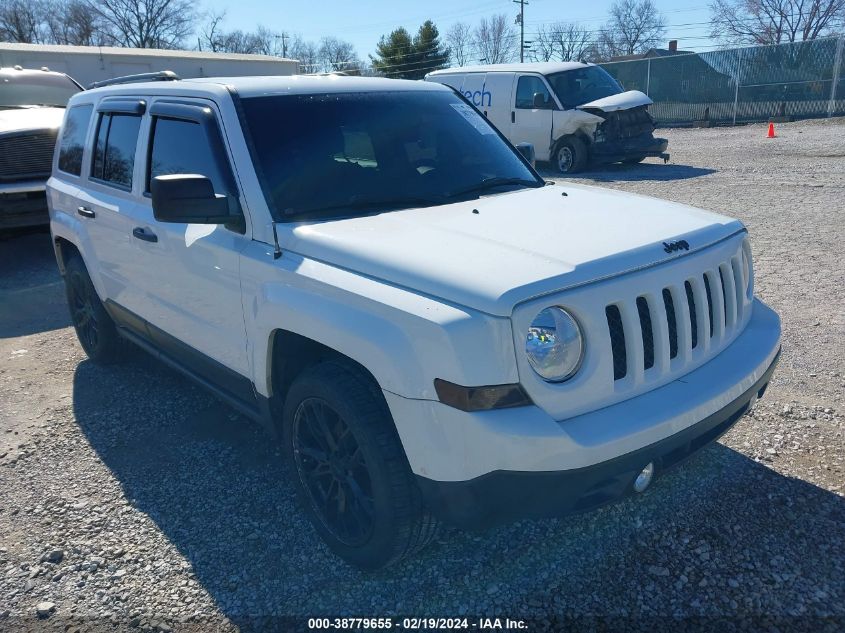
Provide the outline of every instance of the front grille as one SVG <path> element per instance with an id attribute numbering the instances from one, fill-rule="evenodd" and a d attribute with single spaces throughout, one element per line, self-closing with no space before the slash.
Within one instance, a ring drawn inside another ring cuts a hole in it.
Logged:
<path id="1" fill-rule="evenodd" d="M 653 295 L 645 294 L 636 297 L 631 301 L 617 301 L 604 307 L 613 358 L 614 381 L 619 381 L 631 376 L 648 376 L 651 372 L 667 373 L 672 363 L 688 363 L 697 349 L 702 353 L 715 350 L 724 341 L 729 339 L 743 320 L 746 303 L 744 295 L 745 282 L 740 259 L 736 256 L 694 277 L 664 287 Z"/>
<path id="2" fill-rule="evenodd" d="M 57 134 L 57 130 L 43 130 L 31 133 L 0 136 L 0 182 L 10 182 L 49 177 Z"/>
<path id="3" fill-rule="evenodd" d="M 604 114 L 605 120 L 600 126 L 608 140 L 629 139 L 653 132 L 655 128 L 654 120 L 648 112 L 645 105 L 633 108 Z"/>

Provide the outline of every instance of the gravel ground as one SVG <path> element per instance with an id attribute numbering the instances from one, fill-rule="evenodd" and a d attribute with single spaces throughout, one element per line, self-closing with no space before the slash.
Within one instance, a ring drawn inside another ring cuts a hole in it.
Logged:
<path id="1" fill-rule="evenodd" d="M 845 218 L 845 120 L 780 124 L 777 140 L 764 139 L 764 126 L 662 131 L 670 140 L 671 164 L 651 162 L 581 175 L 578 180 L 716 209 L 741 218 L 752 232 L 759 295 L 780 313 L 784 326 L 784 357 L 764 400 L 719 442 L 658 481 L 645 494 L 585 515 L 517 524 L 481 533 L 449 529 L 421 556 L 376 575 L 357 572 L 338 562 L 320 542 L 298 508 L 274 446 L 256 427 L 141 352 L 125 364 L 103 370 L 85 359 L 71 329 L 47 234 L 32 234 L 0 242 L 0 593 L 0 629 L 64 629 L 71 623 L 160 630 L 252 630 L 267 625 L 267 616 L 388 615 L 532 617 L 535 628 L 561 616 L 582 628 L 675 629 L 685 624 L 728 630 L 743 624 L 758 630 L 842 630 L 845 625 L 845 289 Z"/>

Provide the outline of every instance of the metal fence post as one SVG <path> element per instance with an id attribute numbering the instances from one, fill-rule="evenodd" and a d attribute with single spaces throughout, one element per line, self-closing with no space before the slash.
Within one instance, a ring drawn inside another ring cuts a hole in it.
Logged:
<path id="1" fill-rule="evenodd" d="M 833 63 L 832 82 L 830 97 L 828 108 L 828 117 L 832 117 L 835 111 L 835 107 L 837 86 L 840 78 L 840 70 L 842 63 L 843 47 L 845 47 L 845 36 L 840 36 L 837 41 L 837 45 Z"/>
<path id="2" fill-rule="evenodd" d="M 738 59 L 736 68 L 735 79 L 735 94 L 733 114 L 733 125 L 736 125 L 737 118 L 738 100 L 738 94 L 740 77 L 740 73 L 742 62 L 743 57 L 744 49 L 739 49 L 738 54 Z"/>
<path id="3" fill-rule="evenodd" d="M 647 70 L 646 87 L 646 91 L 645 91 L 647 96 L 650 96 L 650 71 L 651 61 L 649 58 L 647 61 Z"/>

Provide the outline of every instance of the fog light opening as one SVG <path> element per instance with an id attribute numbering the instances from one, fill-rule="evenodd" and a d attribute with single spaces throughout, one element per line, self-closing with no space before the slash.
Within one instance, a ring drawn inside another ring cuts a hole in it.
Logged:
<path id="1" fill-rule="evenodd" d="M 633 488 L 635 492 L 640 493 L 644 492 L 652 482 L 655 468 L 653 462 L 649 462 L 636 477 L 633 484 Z"/>

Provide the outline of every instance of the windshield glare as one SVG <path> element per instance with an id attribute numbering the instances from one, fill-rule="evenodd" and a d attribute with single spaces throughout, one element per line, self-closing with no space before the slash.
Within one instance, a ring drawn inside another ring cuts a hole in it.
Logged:
<path id="1" fill-rule="evenodd" d="M 591 66 L 549 75 L 546 77 L 564 108 L 570 109 L 608 96 L 621 93 L 622 89 L 613 77 L 599 66 Z"/>
<path id="2" fill-rule="evenodd" d="M 512 149 L 505 144 L 485 118 L 453 93 L 437 91 L 379 92 L 248 97 L 242 100 L 246 129 L 252 140 L 252 154 L 275 220 L 309 217 L 361 215 L 379 211 L 436 204 L 458 199 L 543 184 Z"/>
<path id="3" fill-rule="evenodd" d="M 41 74 L 14 71 L 10 73 L 3 72 L 0 76 L 0 108 L 10 108 L 43 105 L 65 107 L 70 97 L 79 92 L 80 88 L 65 75 L 45 73 Z"/>

